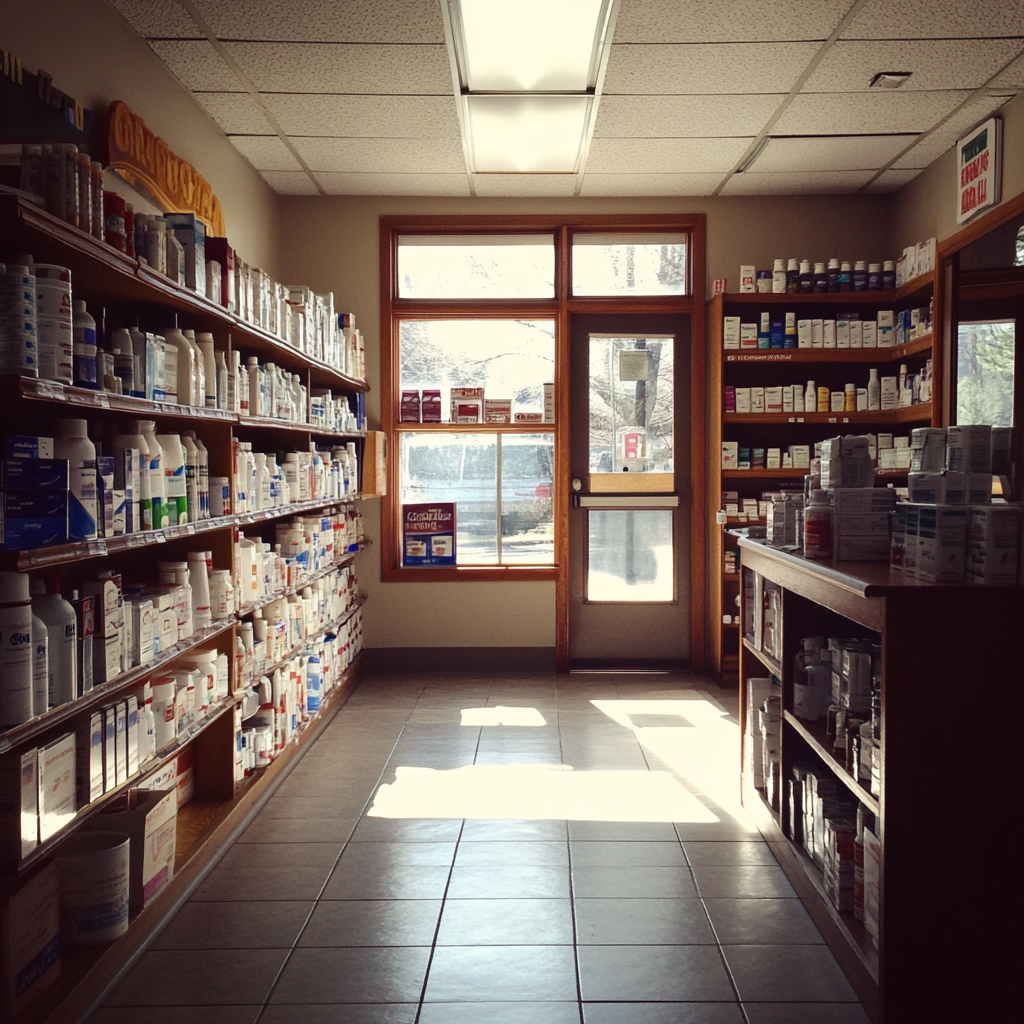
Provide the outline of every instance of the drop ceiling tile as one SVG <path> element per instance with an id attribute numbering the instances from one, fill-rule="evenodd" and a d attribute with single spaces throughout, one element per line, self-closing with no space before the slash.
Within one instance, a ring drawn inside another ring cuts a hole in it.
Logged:
<path id="1" fill-rule="evenodd" d="M 311 195 L 316 196 L 321 194 L 316 185 L 304 171 L 277 171 L 267 170 L 261 172 L 261 175 L 276 192 L 286 195 Z"/>
<path id="2" fill-rule="evenodd" d="M 113 5 L 139 34 L 145 38 L 201 38 L 203 33 L 177 0 L 110 0 Z"/>
<path id="3" fill-rule="evenodd" d="M 596 138 L 706 138 L 757 135 L 785 97 L 781 95 L 742 96 L 603 96 L 600 102 L 594 134 Z"/>
<path id="4" fill-rule="evenodd" d="M 855 192 L 870 180 L 874 172 L 870 170 L 855 171 L 801 172 L 776 172 L 764 173 L 746 172 L 732 176 L 722 190 L 721 195 L 766 195 L 841 194 Z"/>
<path id="5" fill-rule="evenodd" d="M 259 171 L 302 171 L 301 166 L 293 154 L 278 136 L 257 136 L 238 135 L 228 137 L 237 150 Z"/>
<path id="6" fill-rule="evenodd" d="M 614 45 L 611 50 L 603 90 L 604 94 L 706 94 L 729 93 L 785 93 L 791 89 L 820 46 L 812 43 L 740 43 L 665 45 Z"/>
<path id="7" fill-rule="evenodd" d="M 723 174 L 596 174 L 587 172 L 580 192 L 583 197 L 651 197 L 674 196 L 710 196 L 723 178 Z"/>
<path id="8" fill-rule="evenodd" d="M 615 43 L 638 42 L 701 42 L 799 40 L 826 40 L 851 6 L 852 0 L 816 0 L 812 3 L 797 4 L 786 0 L 729 0 L 728 4 L 717 0 L 689 0 L 684 4 L 676 0 L 622 0 L 616 22 L 614 37 Z"/>
<path id="9" fill-rule="evenodd" d="M 247 93 L 196 92 L 192 94 L 198 105 L 207 112 L 226 134 L 266 135 L 272 129 L 260 109 Z"/>
<path id="10" fill-rule="evenodd" d="M 993 80 L 992 87 L 1006 87 L 1018 89 L 1024 89 L 1024 56 L 1016 60 Z"/>
<path id="11" fill-rule="evenodd" d="M 313 171 L 360 173 L 465 173 L 465 162 L 461 142 L 457 139 L 415 139 L 329 138 L 295 137 L 292 141 L 299 153 Z"/>
<path id="12" fill-rule="evenodd" d="M 902 187 L 921 173 L 921 169 L 895 170 L 891 169 L 882 173 L 877 179 L 863 190 L 867 193 L 877 194 L 894 192 Z"/>
<path id="13" fill-rule="evenodd" d="M 753 140 L 749 135 L 745 137 L 714 139 L 596 139 L 592 142 L 586 166 L 586 174 L 654 174 L 723 173 L 731 169 Z"/>
<path id="14" fill-rule="evenodd" d="M 455 97 L 295 95 L 267 93 L 262 98 L 289 136 L 341 136 L 375 138 L 416 138 L 461 139 Z"/>
<path id="15" fill-rule="evenodd" d="M 796 96 L 772 129 L 772 134 L 789 135 L 919 133 L 928 129 L 948 114 L 970 94 L 966 91 L 914 92 L 905 93 L 894 91 L 848 94 L 801 94 Z"/>
<path id="16" fill-rule="evenodd" d="M 351 44 L 234 42 L 225 44 L 227 51 L 259 91 L 288 93 L 451 94 L 453 86 L 448 54 L 444 46 Z"/>
<path id="17" fill-rule="evenodd" d="M 463 197 L 471 196 L 466 174 L 363 174 L 331 173 L 323 172 L 315 176 L 329 195 L 365 195 Z"/>
<path id="18" fill-rule="evenodd" d="M 152 49 L 186 88 L 192 91 L 223 92 L 243 92 L 244 87 L 211 43 L 207 40 L 185 41 L 172 40 L 166 41 L 155 40 L 149 43 Z"/>
<path id="19" fill-rule="evenodd" d="M 477 196 L 484 197 L 568 198 L 575 194 L 576 176 L 571 174 L 474 174 L 473 185 Z"/>
<path id="20" fill-rule="evenodd" d="M 934 131 L 923 139 L 906 154 L 894 163 L 894 169 L 923 169 L 955 145 L 958 140 L 990 116 L 1012 97 L 984 95 L 971 100 Z"/>
<path id="21" fill-rule="evenodd" d="M 884 165 L 916 139 L 917 135 L 887 135 L 883 136 L 849 136 L 772 138 L 748 170 L 753 172 L 838 171 L 876 169 Z"/>
<path id="22" fill-rule="evenodd" d="M 869 0 L 858 12 L 842 34 L 842 39 L 963 39 L 1022 35 L 1024 31 L 1024 0 L 975 0 L 969 4 L 957 0 L 899 0 L 898 4 L 889 0 Z"/>
<path id="23" fill-rule="evenodd" d="M 196 7 L 218 38 L 229 39 L 336 42 L 424 43 L 444 43 L 443 21 L 437 0 L 344 0 L 270 0 L 195 0 Z"/>
<path id="24" fill-rule="evenodd" d="M 810 93 L 867 91 L 874 75 L 883 71 L 912 71 L 912 76 L 897 92 L 978 88 L 1024 48 L 1024 40 L 1005 39 L 991 40 L 967 40 L 955 40 L 838 42 L 831 48 L 805 84 L 803 92 Z"/>

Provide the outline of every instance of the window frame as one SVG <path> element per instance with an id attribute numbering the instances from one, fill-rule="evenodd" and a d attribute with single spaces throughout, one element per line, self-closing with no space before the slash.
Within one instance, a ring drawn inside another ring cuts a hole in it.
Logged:
<path id="1" fill-rule="evenodd" d="M 569 317 L 574 312 L 688 312 L 693 316 L 694 348 L 701 347 L 704 298 L 705 215 L 651 214 L 643 215 L 551 216 L 540 215 L 484 216 L 380 216 L 381 429 L 386 433 L 389 452 L 397 453 L 402 432 L 501 433 L 552 433 L 554 437 L 554 564 L 547 566 L 402 567 L 401 561 L 399 490 L 399 459 L 388 458 L 388 491 L 381 504 L 381 578 L 383 582 L 522 581 L 558 580 L 562 586 L 568 578 Z M 549 318 L 555 321 L 555 378 L 556 412 L 554 424 L 400 424 L 399 344 L 401 320 L 414 319 L 516 319 Z M 551 233 L 555 251 L 554 299 L 399 299 L 398 242 L 400 236 L 449 234 L 460 235 L 534 235 Z M 643 233 L 672 232 L 688 234 L 686 295 L 578 297 L 571 295 L 573 233 Z M 692 542 L 695 554 L 703 551 L 703 516 L 694 514 Z M 703 408 L 701 404 L 699 438 L 703 438 Z M 704 585 L 694 574 L 694 590 Z M 695 514 L 704 502 L 694 502 Z"/>

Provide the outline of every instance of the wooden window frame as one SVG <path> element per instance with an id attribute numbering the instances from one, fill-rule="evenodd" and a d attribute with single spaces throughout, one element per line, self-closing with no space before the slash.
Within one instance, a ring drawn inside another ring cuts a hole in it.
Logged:
<path id="1" fill-rule="evenodd" d="M 395 456 L 388 460 L 388 495 L 381 500 L 381 578 L 383 582 L 531 581 L 556 580 L 556 641 L 559 670 L 568 666 L 569 508 L 569 322 L 574 313 L 675 313 L 689 315 L 691 331 L 691 480 L 678 482 L 677 489 L 689 489 L 691 501 L 691 661 L 694 668 L 703 668 L 705 654 L 706 550 L 705 295 L 706 216 L 702 214 L 667 214 L 550 216 L 538 215 L 381 216 L 380 220 L 381 428 L 387 434 L 389 452 L 397 453 L 399 435 L 405 432 L 457 431 L 464 433 L 553 431 L 555 444 L 554 503 L 554 565 L 539 567 L 508 566 L 433 568 L 400 566 L 400 517 L 397 505 L 399 464 Z M 413 317 L 463 319 L 552 318 L 555 322 L 555 425 L 508 426 L 427 424 L 403 425 L 397 421 L 400 401 L 398 345 L 400 320 Z M 555 298 L 528 300 L 399 299 L 398 294 L 398 236 L 410 234 L 552 234 L 555 247 Z M 688 288 L 685 296 L 572 297 L 571 291 L 572 234 L 588 232 L 655 233 L 679 232 L 689 234 L 687 261 Z"/>

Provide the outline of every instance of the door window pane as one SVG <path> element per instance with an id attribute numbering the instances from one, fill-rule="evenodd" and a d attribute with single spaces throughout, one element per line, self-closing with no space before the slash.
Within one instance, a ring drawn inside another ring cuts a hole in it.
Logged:
<path id="1" fill-rule="evenodd" d="M 572 293 L 576 296 L 629 296 L 688 295 L 687 255 L 689 235 L 681 233 L 639 234 L 576 233 L 572 237 Z"/>
<path id="2" fill-rule="evenodd" d="M 590 340 L 589 457 L 592 490 L 628 492 L 640 489 L 673 490 L 674 436 L 674 339 L 670 337 L 649 338 L 592 336 Z M 635 478 L 639 475 L 661 475 L 657 488 L 645 486 Z M 604 474 L 606 478 L 599 483 L 594 476 Z"/>
<path id="3" fill-rule="evenodd" d="M 483 387 L 487 398 L 511 399 L 513 411 L 543 411 L 543 383 L 554 381 L 554 338 L 555 324 L 553 320 L 444 320 L 404 319 L 400 323 L 399 384 L 401 390 L 440 389 L 442 421 L 449 422 L 450 388 Z"/>
<path id="4" fill-rule="evenodd" d="M 586 600 L 590 602 L 668 602 L 674 600 L 673 513 L 669 510 L 592 510 L 588 511 Z"/>
<path id="5" fill-rule="evenodd" d="M 957 349 L 956 423 L 961 425 L 986 424 L 997 426 L 1012 426 L 1014 366 L 1015 326 L 1013 320 L 1001 322 L 975 322 L 958 324 Z"/>
<path id="6" fill-rule="evenodd" d="M 403 235 L 398 240 L 398 297 L 424 299 L 549 299 L 554 297 L 554 235 L 543 235 Z"/>

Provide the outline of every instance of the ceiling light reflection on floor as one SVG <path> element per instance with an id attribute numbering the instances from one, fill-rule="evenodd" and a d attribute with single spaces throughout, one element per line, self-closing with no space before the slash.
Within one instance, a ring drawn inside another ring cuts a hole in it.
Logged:
<path id="1" fill-rule="evenodd" d="M 461 710 L 461 726 L 501 726 L 534 727 L 545 726 L 547 723 L 540 711 L 530 707 L 507 707 L 499 705 L 495 707 L 469 708 Z"/>
<path id="2" fill-rule="evenodd" d="M 566 765 L 475 765 L 450 770 L 410 767 L 397 767 L 395 782 L 379 787 L 368 816 L 390 818 L 443 818 L 715 823 L 720 819 L 667 772 L 623 770 L 609 771 L 576 771 Z"/>

